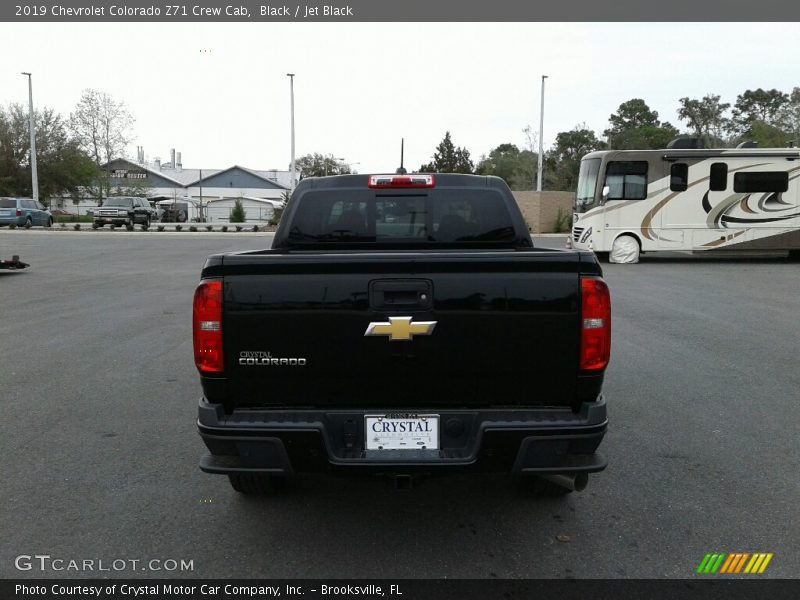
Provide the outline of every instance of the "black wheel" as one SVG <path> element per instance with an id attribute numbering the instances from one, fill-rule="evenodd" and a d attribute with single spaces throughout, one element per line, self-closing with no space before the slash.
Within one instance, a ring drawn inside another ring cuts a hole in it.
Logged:
<path id="1" fill-rule="evenodd" d="M 279 476 L 269 475 L 258 473 L 241 473 L 228 475 L 229 480 L 232 487 L 237 492 L 248 495 L 256 495 L 260 496 L 272 494 L 285 488 L 286 484 L 286 478 Z"/>
<path id="2" fill-rule="evenodd" d="M 143 225 L 145 228 L 149 228 L 151 225 L 151 217 L 149 216 L 147 216 L 143 224 Z"/>
<path id="3" fill-rule="evenodd" d="M 790 250 L 788 253 L 788 257 L 789 261 L 795 262 L 799 262 L 800 260 L 800 250 Z"/>
<path id="4" fill-rule="evenodd" d="M 31 217 L 28 217 L 25 222 L 24 226 L 27 230 L 28 229 L 32 227 L 32 221 Z"/>

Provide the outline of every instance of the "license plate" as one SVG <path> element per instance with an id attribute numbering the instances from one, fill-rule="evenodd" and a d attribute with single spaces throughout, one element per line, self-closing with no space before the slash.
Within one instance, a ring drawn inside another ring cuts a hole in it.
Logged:
<path id="1" fill-rule="evenodd" d="M 11 214 L 11 211 L 9 210 L 0 210 L 0 216 L 7 216 Z"/>
<path id="2" fill-rule="evenodd" d="M 439 415 L 429 414 L 389 414 L 385 415 L 365 415 L 365 437 L 367 450 L 386 450 L 439 449 Z"/>

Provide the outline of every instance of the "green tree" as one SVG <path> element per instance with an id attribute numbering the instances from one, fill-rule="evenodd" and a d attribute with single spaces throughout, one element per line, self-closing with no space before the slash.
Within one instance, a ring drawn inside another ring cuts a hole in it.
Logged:
<path id="1" fill-rule="evenodd" d="M 303 156 L 296 160 L 296 167 L 299 171 L 301 180 L 308 177 L 320 177 L 324 176 L 348 174 L 352 173 L 350 165 L 335 158 L 333 154 L 324 155 L 319 153 L 314 153 Z"/>
<path id="2" fill-rule="evenodd" d="M 555 144 L 545 157 L 545 187 L 552 190 L 567 191 L 575 191 L 577 187 L 577 181 L 580 168 L 580 162 L 583 156 L 594 151 L 604 149 L 606 146 L 584 123 L 567 132 L 561 132 L 557 134 Z"/>
<path id="3" fill-rule="evenodd" d="M 234 203 L 234 207 L 231 211 L 230 216 L 230 223 L 241 223 L 245 222 L 246 218 L 246 212 L 244 208 L 240 199 L 236 199 Z"/>
<path id="4" fill-rule="evenodd" d="M 780 123 L 783 130 L 790 135 L 791 139 L 796 145 L 800 145 L 800 87 L 795 87 L 792 91 L 786 104 L 782 109 L 779 118 Z"/>
<path id="5" fill-rule="evenodd" d="M 487 155 L 483 155 L 475 168 L 475 173 L 481 175 L 491 175 L 503 178 L 512 190 L 523 190 L 531 188 L 536 166 L 536 154 L 526 149 L 521 151 L 515 144 L 505 143 L 496 147 Z"/>
<path id="6" fill-rule="evenodd" d="M 748 140 L 756 142 L 760 148 L 779 148 L 788 146 L 788 142 L 793 139 L 792 134 L 785 131 L 779 127 L 757 120 L 752 122 L 747 136 Z"/>
<path id="7" fill-rule="evenodd" d="M 732 111 L 730 130 L 735 135 L 746 137 L 751 136 L 751 126 L 756 121 L 779 127 L 779 118 L 790 99 L 789 95 L 776 89 L 766 90 L 759 88 L 755 90 L 748 90 L 738 96 Z"/>
<path id="8" fill-rule="evenodd" d="M 434 153 L 432 162 L 420 166 L 419 171 L 424 172 L 453 173 L 464 173 L 469 174 L 473 173 L 475 167 L 472 161 L 468 150 L 454 145 L 449 131 L 447 131 L 444 138 L 437 147 Z"/>
<path id="9" fill-rule="evenodd" d="M 82 187 L 90 184 L 98 173 L 87 155 L 81 151 L 76 140 L 70 136 L 66 123 L 53 109 L 46 108 L 34 112 L 36 135 L 38 184 L 40 200 L 48 205 L 53 197 L 65 195 L 77 196 Z M 29 119 L 27 110 L 18 104 L 12 104 L 6 109 L 0 109 L 0 195 L 32 196 L 30 154 Z"/>
<path id="10" fill-rule="evenodd" d="M 650 109 L 643 99 L 634 98 L 621 104 L 616 113 L 610 115 L 609 121 L 610 127 L 603 132 L 608 141 L 608 147 L 612 149 L 646 149 L 663 148 L 670 140 L 678 135 L 678 130 L 668 122 L 661 122 L 658 118 L 658 113 Z"/>
<path id="11" fill-rule="evenodd" d="M 730 107 L 730 103 L 721 103 L 719 95 L 709 94 L 700 99 L 691 99 L 685 96 L 679 100 L 680 106 L 678 114 L 680 120 L 686 121 L 688 127 L 694 135 L 701 138 L 709 147 L 722 145 L 724 132 L 730 127 L 730 120 L 723 115 Z"/>

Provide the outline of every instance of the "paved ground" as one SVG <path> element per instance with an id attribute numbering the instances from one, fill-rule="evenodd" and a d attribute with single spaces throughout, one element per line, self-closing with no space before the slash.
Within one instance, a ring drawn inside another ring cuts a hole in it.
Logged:
<path id="1" fill-rule="evenodd" d="M 191 358 L 190 301 L 200 268 L 207 253 L 266 246 L 265 236 L 157 234 L 0 232 L 0 257 L 18 253 L 33 266 L 24 272 L 0 275 L 0 388 L 2 392 L 0 503 L 0 577 L 41 576 L 40 571 L 17 572 L 13 566 L 16 555 L 46 554 L 63 559 L 193 559 L 195 571 L 176 575 L 279 577 L 689 577 L 706 552 L 764 551 L 776 554 L 765 575 L 795 577 L 800 564 L 799 473 L 800 373 L 798 358 L 800 267 L 782 260 L 714 261 L 678 258 L 649 259 L 638 265 L 606 265 L 614 302 L 614 354 L 606 385 L 612 422 L 603 448 L 611 460 L 607 471 L 591 478 L 588 490 L 561 500 L 533 499 L 503 476 L 457 477 L 429 481 L 410 492 L 394 492 L 380 480 L 306 476 L 291 493 L 271 500 L 247 499 L 232 493 L 225 478 L 201 474 L 196 465 L 203 448 L 194 428 L 195 404 L 200 391 Z M 171 575 L 124 570 L 120 575 Z"/>

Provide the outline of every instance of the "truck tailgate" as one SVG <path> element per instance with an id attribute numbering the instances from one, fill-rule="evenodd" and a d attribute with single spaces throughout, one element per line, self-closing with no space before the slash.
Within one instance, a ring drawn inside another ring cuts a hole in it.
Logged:
<path id="1" fill-rule="evenodd" d="M 576 253 L 543 250 L 505 251 L 486 252 L 291 254 L 268 252 L 226 255 L 223 266 L 223 331 L 225 354 L 226 397 L 234 406 L 423 408 L 436 407 L 569 405 L 575 394 L 580 337 L 579 258 Z M 411 319 L 411 323 L 435 323 L 431 331 L 406 341 L 392 340 L 389 317 Z M 371 324 L 383 324 L 385 334 L 365 335 Z"/>

